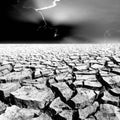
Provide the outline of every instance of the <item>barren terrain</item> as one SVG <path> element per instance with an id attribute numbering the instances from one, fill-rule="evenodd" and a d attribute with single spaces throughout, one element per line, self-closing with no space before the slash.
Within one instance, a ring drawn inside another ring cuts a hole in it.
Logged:
<path id="1" fill-rule="evenodd" d="M 22 44 L 20 45 L 16 44 L 12 45 L 0 45 L 0 120 L 120 120 L 120 44 L 78 44 L 80 45 L 73 44 L 57 45 L 53 44 L 47 45 L 38 45 Z"/>

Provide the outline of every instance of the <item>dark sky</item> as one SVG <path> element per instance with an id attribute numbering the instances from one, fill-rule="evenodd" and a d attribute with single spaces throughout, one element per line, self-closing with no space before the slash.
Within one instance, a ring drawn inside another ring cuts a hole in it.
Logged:
<path id="1" fill-rule="evenodd" d="M 21 0 L 17 5 L 15 0 L 8 0 L 6 3 L 6 1 L 1 5 L 2 9 L 1 16 L 2 14 L 1 23 L 2 28 L 1 26 L 2 33 L 1 37 L 3 37 L 1 42 L 6 42 L 12 43 L 10 42 L 14 42 L 39 43 L 93 43 L 114 42 L 118 42 L 120 37 L 120 0 L 62 0 L 58 2 L 56 7 L 52 8 L 42 11 L 43 14 L 47 23 L 47 26 L 44 26 L 44 22 L 42 19 L 41 15 L 33 9 L 31 8 L 40 8 L 51 5 L 53 0 Z M 57 36 L 56 38 L 55 36 L 55 32 Z M 21 7 L 24 5 L 25 8 Z M 40 28 L 38 31 L 38 27 Z"/>

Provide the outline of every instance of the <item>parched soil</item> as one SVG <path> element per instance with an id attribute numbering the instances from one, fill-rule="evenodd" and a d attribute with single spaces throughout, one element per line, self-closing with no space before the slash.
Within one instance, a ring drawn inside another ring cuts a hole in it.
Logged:
<path id="1" fill-rule="evenodd" d="M 0 48 L 0 120 L 120 120 L 120 44 L 89 44 L 87 45 L 83 44 L 75 45 L 77 44 L 57 45 L 23 45 L 19 45 L 11 45 L 10 46 L 4 45 Z"/>

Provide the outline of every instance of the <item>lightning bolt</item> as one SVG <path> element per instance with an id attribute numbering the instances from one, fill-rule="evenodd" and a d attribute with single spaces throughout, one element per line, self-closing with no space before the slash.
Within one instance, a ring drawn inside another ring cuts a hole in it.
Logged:
<path id="1" fill-rule="evenodd" d="M 48 9 L 52 8 L 57 6 L 57 2 L 62 1 L 60 0 L 54 0 L 52 4 L 53 5 L 47 6 L 42 8 L 34 9 L 35 11 L 40 13 L 44 22 L 44 26 L 47 27 L 49 27 L 50 29 L 54 29 L 52 28 L 50 28 L 47 23 L 43 14 L 42 11 Z M 57 37 L 58 33 L 57 35 L 57 29 L 55 29 L 54 37 Z M 37 29 L 38 31 L 41 27 L 41 26 Z"/>
<path id="2" fill-rule="evenodd" d="M 44 28 L 47 29 L 45 28 L 50 28 L 48 29 L 53 30 L 54 28 L 55 34 L 54 32 L 54 37 L 57 37 L 58 34 L 57 33 L 58 30 L 55 28 L 48 27 L 50 26 L 48 25 L 46 20 L 45 19 L 44 15 L 42 11 L 45 10 L 53 8 L 57 6 L 57 2 L 62 1 L 60 0 L 53 0 L 52 5 L 51 5 L 44 7 L 40 8 L 36 8 L 29 6 L 27 6 L 27 7 L 23 5 L 22 7 L 26 9 L 32 9 L 39 13 L 41 15 L 43 22 L 44 20 L 44 25 L 43 26 L 39 26 L 37 30 L 38 32 L 39 30 L 39 29 Z M 20 0 L 17 0 L 17 4 L 21 3 L 20 2 Z"/>
<path id="3" fill-rule="evenodd" d="M 52 8 L 57 6 L 57 2 L 61 0 L 54 0 L 52 5 L 41 8 L 35 9 L 36 11 L 40 11 Z"/>

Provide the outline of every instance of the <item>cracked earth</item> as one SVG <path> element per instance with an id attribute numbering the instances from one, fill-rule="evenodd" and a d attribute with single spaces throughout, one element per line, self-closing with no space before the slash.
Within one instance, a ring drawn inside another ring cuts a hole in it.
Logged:
<path id="1" fill-rule="evenodd" d="M 120 120 L 120 44 L 112 44 L 106 45 L 102 44 L 74 45 L 50 45 L 45 48 L 43 44 L 42 47 L 39 45 L 34 46 L 30 45 L 12 45 L 9 47 L 4 46 L 0 48 L 0 120 Z"/>

